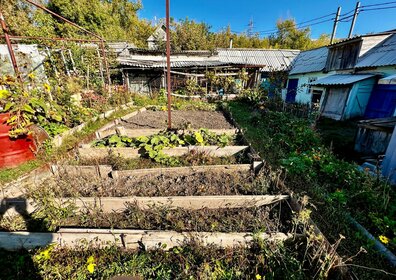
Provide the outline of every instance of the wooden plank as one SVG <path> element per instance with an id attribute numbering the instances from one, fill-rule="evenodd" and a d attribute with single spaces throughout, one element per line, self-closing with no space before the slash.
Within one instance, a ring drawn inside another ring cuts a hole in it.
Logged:
<path id="1" fill-rule="evenodd" d="M 72 176 L 86 176 L 97 177 L 108 178 L 110 173 L 112 172 L 112 167 L 108 165 L 85 166 L 69 165 L 61 165 L 63 166 L 56 165 L 52 165 L 51 168 L 52 172 L 56 175 L 59 175 L 59 173 L 65 173 Z"/>
<path id="2" fill-rule="evenodd" d="M 289 195 L 248 195 L 242 196 L 240 195 L 236 196 L 182 196 L 160 197 L 92 197 L 68 198 L 58 198 L 53 201 L 60 207 L 71 204 L 76 206 L 78 212 L 88 209 L 98 208 L 105 213 L 121 212 L 126 210 L 129 204 L 137 205 L 141 209 L 149 209 L 155 206 L 163 206 L 171 208 L 181 208 L 191 210 L 197 210 L 205 208 L 210 209 L 224 209 L 258 207 L 275 203 L 284 200 L 289 199 Z M 18 213 L 30 214 L 37 210 L 34 201 L 29 199 L 5 199 L 0 201 L 0 213 L 4 214 L 15 215 Z"/>
<path id="3" fill-rule="evenodd" d="M 114 126 L 110 128 L 107 128 L 107 130 L 97 132 L 97 138 L 100 139 L 114 134 L 118 134 L 126 136 L 131 138 L 135 138 L 141 136 L 149 136 L 157 134 L 165 129 L 132 129 L 126 128 L 122 126 Z M 211 129 L 208 131 L 218 134 L 218 135 L 225 134 L 232 136 L 236 134 L 238 130 L 234 129 Z M 193 131 L 198 131 L 198 129 L 193 129 Z"/>
<path id="4" fill-rule="evenodd" d="M 192 151 L 203 152 L 215 157 L 224 157 L 231 156 L 240 152 L 248 148 L 248 146 L 227 146 L 223 148 L 216 146 L 191 146 L 187 147 L 166 148 L 162 151 L 169 156 L 174 156 L 178 157 L 188 153 Z M 79 149 L 79 154 L 81 158 L 103 158 L 109 155 L 110 151 L 111 152 L 124 158 L 131 159 L 138 158 L 141 156 L 138 149 L 128 148 L 91 148 L 90 145 L 82 145 Z"/>
<path id="5" fill-rule="evenodd" d="M 203 172 L 212 171 L 225 172 L 244 171 L 248 172 L 251 168 L 251 164 L 235 164 L 233 165 L 210 165 L 200 166 L 180 167 L 158 168 L 128 170 L 112 171 L 111 174 L 112 178 L 129 177 L 148 175 L 175 174 L 188 174 L 194 172 Z"/>
<path id="6" fill-rule="evenodd" d="M 181 208 L 191 210 L 197 210 L 205 208 L 209 209 L 238 208 L 260 207 L 266 205 L 272 204 L 289 198 L 289 195 L 247 195 L 245 196 L 184 196 L 162 197 L 107 197 L 97 198 L 93 197 L 71 200 L 81 210 L 88 208 L 99 208 L 102 212 L 108 213 L 124 211 L 129 204 L 137 205 L 140 209 L 149 209 L 155 206 L 163 206 L 171 208 Z M 63 201 L 71 201 L 60 199 L 58 203 L 61 205 Z"/>
<path id="7" fill-rule="evenodd" d="M 99 247 L 112 244 L 129 249 L 137 249 L 143 245 L 146 249 L 164 248 L 165 250 L 176 246 L 180 246 L 192 240 L 199 240 L 203 246 L 213 244 L 222 247 L 228 247 L 240 245 L 246 245 L 254 240 L 253 233 L 248 232 L 238 233 L 183 232 L 167 231 L 139 230 L 122 230 L 100 229 L 61 229 L 55 233 L 17 232 L 0 232 L 0 248 L 8 250 L 32 249 L 46 246 L 50 244 L 57 244 L 62 246 L 71 248 L 76 247 L 82 243 L 96 244 Z M 263 233 L 254 235 L 270 242 L 281 242 L 293 237 L 291 234 L 277 233 Z"/>

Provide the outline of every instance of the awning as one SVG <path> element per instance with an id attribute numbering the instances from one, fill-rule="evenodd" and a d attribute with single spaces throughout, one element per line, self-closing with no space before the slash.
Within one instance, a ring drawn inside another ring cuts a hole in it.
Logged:
<path id="1" fill-rule="evenodd" d="M 309 84 L 312 85 L 320 86 L 339 85 L 347 85 L 355 83 L 359 81 L 375 77 L 375 75 L 366 74 L 364 75 L 344 74 L 334 74 L 336 75 L 331 75 L 317 80 Z"/>
<path id="2" fill-rule="evenodd" d="M 396 74 L 394 75 L 393 75 L 383 78 L 378 81 L 378 84 L 389 84 L 396 85 Z"/>

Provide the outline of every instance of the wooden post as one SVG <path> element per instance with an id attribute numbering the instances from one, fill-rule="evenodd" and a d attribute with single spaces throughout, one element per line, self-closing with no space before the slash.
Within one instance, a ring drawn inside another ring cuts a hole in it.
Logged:
<path id="1" fill-rule="evenodd" d="M 357 2 L 356 5 L 354 13 L 353 20 L 352 20 L 350 29 L 349 33 L 348 38 L 351 38 L 353 33 L 354 28 L 356 21 L 359 11 L 360 7 L 360 2 Z"/>
<path id="2" fill-rule="evenodd" d="M 335 18 L 334 21 L 333 29 L 331 37 L 330 44 L 334 43 L 333 42 L 335 37 L 338 24 L 341 11 L 341 7 L 338 7 L 337 13 Z"/>

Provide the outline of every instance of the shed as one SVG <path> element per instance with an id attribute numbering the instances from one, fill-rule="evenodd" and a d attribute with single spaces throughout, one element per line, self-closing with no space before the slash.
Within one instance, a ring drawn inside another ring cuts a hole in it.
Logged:
<path id="1" fill-rule="evenodd" d="M 287 102 L 309 103 L 314 103 L 319 104 L 321 100 L 324 89 L 323 87 L 311 86 L 308 84 L 315 81 L 319 78 L 325 77 L 327 74 L 323 73 L 326 63 L 328 52 L 328 48 L 326 47 L 319 48 L 301 52 L 293 62 L 289 73 L 286 98 L 285 98 Z"/>
<path id="2" fill-rule="evenodd" d="M 317 81 L 310 83 L 311 86 L 322 86 L 326 89 L 324 98 L 320 110 L 322 116 L 338 120 L 344 120 L 356 117 L 360 117 L 364 115 L 371 92 L 376 81 L 376 76 L 369 74 L 362 75 L 344 74 L 335 74 L 317 80 Z"/>
<path id="3" fill-rule="evenodd" d="M 382 74 L 385 78 L 380 79 L 374 88 L 365 113 L 365 118 L 374 118 L 391 117 L 396 115 L 396 38 L 396 34 L 394 34 L 369 51 L 361 58 L 356 66 L 357 71 L 375 71 Z"/>
<path id="4" fill-rule="evenodd" d="M 356 135 L 355 144 L 354 150 L 365 155 L 374 156 L 381 155 L 385 153 L 387 149 L 392 136 L 393 131 L 396 124 L 396 117 L 391 118 L 385 118 L 366 120 L 360 121 L 358 125 L 358 130 Z"/>
<path id="5" fill-rule="evenodd" d="M 383 176 L 389 178 L 390 183 L 394 185 L 396 185 L 396 129 L 394 129 L 393 133 L 384 158 L 382 166 L 382 172 Z"/>

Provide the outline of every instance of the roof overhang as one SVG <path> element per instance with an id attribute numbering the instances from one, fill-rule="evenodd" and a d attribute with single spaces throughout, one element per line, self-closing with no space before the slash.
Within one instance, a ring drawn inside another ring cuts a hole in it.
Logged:
<path id="1" fill-rule="evenodd" d="M 374 76 L 376 75 L 366 74 L 355 75 L 353 74 L 334 74 L 336 75 L 331 75 L 317 80 L 311 83 L 310 84 L 310 85 L 321 86 L 344 85 L 349 85 L 367 79 L 376 77 Z"/>
<path id="2" fill-rule="evenodd" d="M 396 85 L 396 74 L 394 75 L 393 75 L 383 78 L 378 81 L 378 84 L 387 84 Z"/>

